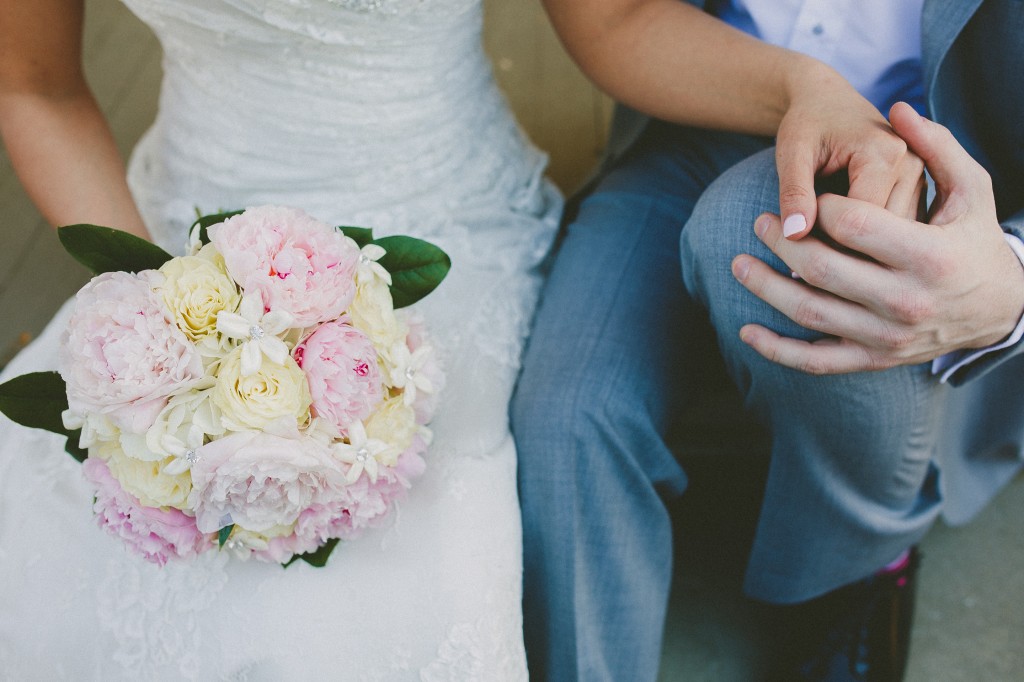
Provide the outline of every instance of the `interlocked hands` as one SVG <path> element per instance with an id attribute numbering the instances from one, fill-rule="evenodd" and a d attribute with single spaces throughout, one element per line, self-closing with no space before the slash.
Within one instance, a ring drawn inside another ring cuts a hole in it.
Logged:
<path id="1" fill-rule="evenodd" d="M 758 218 L 755 229 L 761 240 L 803 280 L 784 276 L 756 258 L 743 254 L 733 260 L 733 273 L 743 286 L 802 326 L 829 335 L 813 343 L 784 337 L 754 323 L 741 328 L 740 337 L 765 358 L 812 374 L 827 374 L 884 369 L 892 366 L 924 362 L 959 349 L 988 347 L 1009 335 L 1024 312 L 1024 269 L 1006 242 L 997 219 L 990 177 L 945 128 L 921 117 L 908 105 L 899 103 L 889 112 L 892 129 L 923 162 L 936 182 L 937 196 L 926 223 L 914 219 L 920 188 L 903 171 L 908 165 L 879 176 L 864 167 L 863 178 L 851 166 L 851 196 L 823 195 L 817 199 L 816 224 L 826 238 L 786 229 L 778 216 L 766 214 Z"/>

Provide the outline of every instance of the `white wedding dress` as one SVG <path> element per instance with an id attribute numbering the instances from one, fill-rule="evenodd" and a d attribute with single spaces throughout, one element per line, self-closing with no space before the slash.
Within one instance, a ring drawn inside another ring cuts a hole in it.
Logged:
<path id="1" fill-rule="evenodd" d="M 135 557 L 98 527 L 91 513 L 92 492 L 57 437 L 0 420 L 0 680 L 518 680 L 526 678 L 520 611 L 521 547 L 514 450 L 505 413 L 538 286 L 537 267 L 551 244 L 561 206 L 557 193 L 541 178 L 546 158 L 528 145 L 506 109 L 480 45 L 480 0 L 127 0 L 127 5 L 155 30 L 165 50 L 165 77 L 157 120 L 134 152 L 129 172 L 131 188 L 158 243 L 180 254 L 193 213 L 271 203 L 295 205 L 332 224 L 373 226 L 379 234 L 408 233 L 436 242 L 452 256 L 453 269 L 440 288 L 419 304 L 441 348 L 448 379 L 426 470 L 386 525 L 338 548 L 324 569 L 237 561 L 212 551 L 196 562 L 158 568 Z M 67 305 L 42 336 L 7 367 L 2 378 L 54 367 Z"/>

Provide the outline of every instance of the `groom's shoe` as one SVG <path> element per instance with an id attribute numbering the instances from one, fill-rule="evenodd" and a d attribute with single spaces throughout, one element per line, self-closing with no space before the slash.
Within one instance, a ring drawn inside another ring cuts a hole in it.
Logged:
<path id="1" fill-rule="evenodd" d="M 804 604 L 771 608 L 776 613 L 771 619 L 776 641 L 769 679 L 774 682 L 901 682 L 907 661 L 916 587 L 916 574 L 921 554 L 912 547 L 906 561 L 899 567 L 834 591 Z"/>

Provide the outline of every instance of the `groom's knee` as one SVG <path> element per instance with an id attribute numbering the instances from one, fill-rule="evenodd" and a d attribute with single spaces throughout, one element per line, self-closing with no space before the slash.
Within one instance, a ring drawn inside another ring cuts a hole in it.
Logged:
<path id="1" fill-rule="evenodd" d="M 757 217 L 766 212 L 778 213 L 778 180 L 773 149 L 767 149 L 753 155 L 731 167 L 712 183 L 702 195 L 681 234 L 680 251 L 684 283 L 689 293 L 707 309 L 725 352 L 744 348 L 738 337 L 738 331 L 744 324 L 758 323 L 785 335 L 800 338 L 809 338 L 811 334 L 745 289 L 732 274 L 732 261 L 739 254 L 750 254 L 788 276 L 790 271 L 782 260 L 777 257 L 757 237 L 753 227 Z"/>
<path id="2" fill-rule="evenodd" d="M 772 150 L 765 150 L 745 159 L 723 173 L 703 192 L 681 234 L 680 245 L 684 281 L 688 290 L 707 307 L 724 298 L 736 298 L 740 287 L 731 274 L 731 261 L 737 254 L 746 253 L 765 259 L 774 258 L 770 252 L 757 238 L 753 228 L 755 220 L 761 213 L 778 210 L 778 184 Z"/>

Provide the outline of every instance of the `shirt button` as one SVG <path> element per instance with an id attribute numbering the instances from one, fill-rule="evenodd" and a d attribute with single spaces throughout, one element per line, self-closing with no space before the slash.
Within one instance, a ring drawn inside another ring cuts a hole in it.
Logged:
<path id="1" fill-rule="evenodd" d="M 812 33 L 817 36 L 823 35 L 824 31 L 824 26 L 820 23 L 817 24 L 812 27 Z"/>

